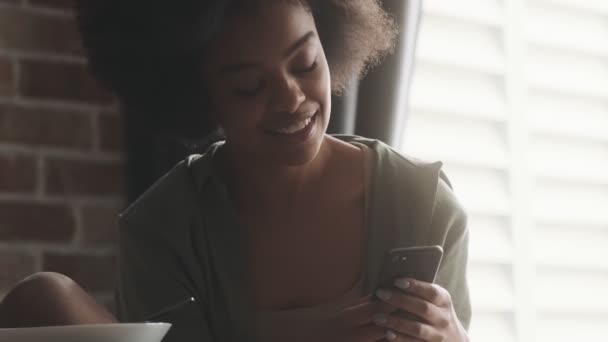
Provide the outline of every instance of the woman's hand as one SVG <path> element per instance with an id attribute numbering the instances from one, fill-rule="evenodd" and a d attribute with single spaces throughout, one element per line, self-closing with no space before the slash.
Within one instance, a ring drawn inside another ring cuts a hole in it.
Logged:
<path id="1" fill-rule="evenodd" d="M 373 319 L 380 314 L 383 315 L 389 315 L 396 310 L 392 305 L 379 301 L 371 296 L 367 296 L 359 300 L 341 311 L 330 323 L 326 335 L 318 340 L 325 342 L 373 342 L 385 340 L 388 331 L 386 327 L 379 326 L 375 324 Z"/>
<path id="2" fill-rule="evenodd" d="M 395 281 L 396 290 L 380 289 L 375 293 L 382 301 L 398 309 L 415 316 L 420 319 L 410 319 L 401 317 L 395 314 L 381 314 L 374 316 L 374 322 L 378 325 L 390 330 L 385 340 L 402 342 L 409 341 L 442 342 L 464 342 L 469 341 L 468 335 L 456 315 L 449 292 L 440 286 L 411 279 L 399 279 Z"/>

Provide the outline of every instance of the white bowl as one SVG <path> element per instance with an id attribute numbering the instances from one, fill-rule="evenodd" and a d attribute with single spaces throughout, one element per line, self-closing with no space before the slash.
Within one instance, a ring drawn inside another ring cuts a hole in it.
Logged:
<path id="1" fill-rule="evenodd" d="M 172 325 L 168 323 L 118 323 L 114 324 L 82 325 L 57 326 L 25 328 L 18 328 L 0 329 L 0 341 L 30 342 L 140 342 L 160 342 Z"/>

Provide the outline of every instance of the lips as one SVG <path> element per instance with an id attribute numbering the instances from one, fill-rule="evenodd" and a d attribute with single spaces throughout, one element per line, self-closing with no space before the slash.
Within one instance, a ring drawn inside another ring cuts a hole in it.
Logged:
<path id="1" fill-rule="evenodd" d="M 266 131 L 267 137 L 269 137 L 273 143 L 285 148 L 288 146 L 300 146 L 305 143 L 310 142 L 313 137 L 317 136 L 318 129 L 317 120 L 319 117 L 319 112 L 316 112 L 312 117 L 306 116 L 299 120 L 293 121 L 288 124 L 273 130 Z M 283 132 L 294 132 L 292 133 L 280 133 Z M 303 126 L 300 130 L 299 128 Z"/>
<path id="2" fill-rule="evenodd" d="M 289 135 L 296 134 L 304 130 L 314 121 L 314 117 L 318 112 L 313 112 L 311 113 L 305 114 L 297 119 L 284 123 L 266 131 L 273 135 Z"/>

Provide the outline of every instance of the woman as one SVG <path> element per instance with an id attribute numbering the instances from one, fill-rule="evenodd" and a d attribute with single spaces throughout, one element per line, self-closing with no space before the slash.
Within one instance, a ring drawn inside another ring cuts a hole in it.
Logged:
<path id="1" fill-rule="evenodd" d="M 165 8 L 148 1 L 141 7 L 124 1 L 81 2 L 79 16 L 91 66 L 100 79 L 116 92 L 124 105 L 148 124 L 182 138 L 197 138 L 211 125 L 221 127 L 226 139 L 211 146 L 204 155 L 193 155 L 165 175 L 120 216 L 120 244 L 117 301 L 119 318 L 123 321 L 163 320 L 174 323 L 167 341 L 381 341 L 467 341 L 470 307 L 465 275 L 467 251 L 466 218 L 438 164 L 428 164 L 403 157 L 381 142 L 353 136 L 325 135 L 331 111 L 331 93 L 343 90 L 348 80 L 358 76 L 391 48 L 395 32 L 393 23 L 374 0 L 237 0 L 229 1 L 184 1 L 180 7 Z M 377 289 L 378 274 L 385 252 L 393 247 L 440 244 L 445 252 L 436 285 L 409 279 L 399 279 L 392 289 Z M 411 313 L 410 319 L 397 314 L 397 309 Z"/>

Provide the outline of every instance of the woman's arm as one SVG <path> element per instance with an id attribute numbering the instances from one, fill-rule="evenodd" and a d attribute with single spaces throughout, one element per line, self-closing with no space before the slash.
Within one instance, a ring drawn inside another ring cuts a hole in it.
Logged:
<path id="1" fill-rule="evenodd" d="M 382 301 L 417 317 L 418 319 L 391 314 L 377 316 L 375 321 L 377 325 L 388 328 L 386 339 L 392 341 L 409 341 L 413 338 L 417 341 L 470 341 L 466 331 L 469 327 L 471 316 L 471 309 L 466 275 L 468 248 L 468 235 L 466 225 L 466 216 L 447 183 L 440 179 L 437 190 L 430 231 L 430 244 L 443 244 L 444 254 L 435 285 L 411 279 L 398 279 L 395 283 L 395 289 L 381 289 L 376 294 Z"/>
<path id="2" fill-rule="evenodd" d="M 438 185 L 435 205 L 432 223 L 432 231 L 443 231 L 447 232 L 443 246 L 444 254 L 437 278 L 436 283 L 447 290 L 451 296 L 454 308 L 459 319 L 463 326 L 468 330 L 471 319 L 471 306 L 467 279 L 466 275 L 468 259 L 469 237 L 467 225 L 467 216 L 462 206 L 456 198 L 449 185 L 441 179 Z"/>

